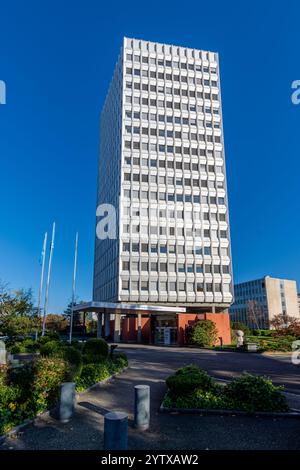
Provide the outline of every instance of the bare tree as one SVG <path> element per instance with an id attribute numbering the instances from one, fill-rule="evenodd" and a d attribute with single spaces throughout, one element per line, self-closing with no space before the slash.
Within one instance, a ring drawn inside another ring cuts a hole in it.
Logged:
<path id="1" fill-rule="evenodd" d="M 249 319 L 250 322 L 258 329 L 259 329 L 266 325 L 264 325 L 264 319 L 263 310 L 259 303 L 255 300 L 248 300 L 247 303 L 247 315 Z"/>

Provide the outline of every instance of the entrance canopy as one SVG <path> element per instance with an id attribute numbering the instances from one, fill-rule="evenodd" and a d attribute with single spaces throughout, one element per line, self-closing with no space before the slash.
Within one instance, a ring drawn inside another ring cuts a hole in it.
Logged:
<path id="1" fill-rule="evenodd" d="M 102 302 L 94 301 L 89 302 L 75 305 L 73 309 L 74 312 L 83 312 L 106 313 L 116 313 L 125 314 L 134 311 L 141 313 L 186 313 L 186 308 L 182 307 L 178 307 L 165 305 L 151 305 L 119 303 Z"/>

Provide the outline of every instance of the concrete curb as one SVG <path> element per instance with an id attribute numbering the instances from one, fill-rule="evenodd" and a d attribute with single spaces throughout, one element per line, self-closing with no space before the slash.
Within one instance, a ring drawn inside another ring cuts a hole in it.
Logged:
<path id="1" fill-rule="evenodd" d="M 43 416 L 49 416 L 51 412 L 55 410 L 55 408 L 42 412 L 38 414 L 32 419 L 27 419 L 4 434 L 0 436 L 0 445 L 5 441 L 7 437 L 13 436 L 17 434 L 30 425 L 35 423 L 37 419 Z M 88 388 L 81 392 L 76 393 L 75 397 L 78 398 L 85 393 L 90 391 L 94 388 L 100 385 L 104 385 L 120 374 L 127 370 L 129 365 L 118 372 L 115 373 L 108 378 L 94 384 Z"/>
<path id="2" fill-rule="evenodd" d="M 289 412 L 249 412 L 238 410 L 205 409 L 177 408 L 165 408 L 162 403 L 159 409 L 159 412 L 164 413 L 170 413 L 168 414 L 174 413 L 181 414 L 179 413 L 190 414 L 217 415 L 235 415 L 239 416 L 260 417 L 275 417 L 300 418 L 300 412 L 293 411 Z"/>

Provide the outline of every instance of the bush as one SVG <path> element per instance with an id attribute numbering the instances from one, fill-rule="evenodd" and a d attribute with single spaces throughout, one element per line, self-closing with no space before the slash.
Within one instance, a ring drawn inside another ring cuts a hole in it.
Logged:
<path id="1" fill-rule="evenodd" d="M 24 353 L 26 352 L 26 348 L 23 344 L 22 342 L 15 342 L 9 349 L 11 354 L 17 354 Z"/>
<path id="2" fill-rule="evenodd" d="M 85 356 L 89 355 L 93 356 L 98 357 L 98 361 L 94 362 L 98 362 L 108 357 L 109 350 L 107 342 L 103 339 L 99 338 L 93 338 L 91 339 L 90 339 L 84 344 L 83 349 L 83 353 Z"/>
<path id="3" fill-rule="evenodd" d="M 70 368 L 68 363 L 62 359 L 58 358 L 50 358 L 44 357 L 37 360 L 34 365 L 34 372 L 31 386 L 33 411 L 36 413 L 47 410 L 53 405 L 54 405 L 58 398 L 60 385 L 62 382 L 66 381 L 69 375 Z"/>
<path id="4" fill-rule="evenodd" d="M 41 344 L 46 344 L 47 342 L 55 340 L 58 341 L 60 340 L 60 337 L 58 333 L 54 332 L 50 332 L 46 331 L 44 336 L 40 336 L 38 339 L 38 343 Z"/>
<path id="5" fill-rule="evenodd" d="M 21 395 L 19 386 L 12 386 L 7 383 L 7 368 L 2 365 L 0 372 L 0 434 L 2 434 L 23 420 L 23 409 L 20 405 L 20 397 Z"/>
<path id="6" fill-rule="evenodd" d="M 111 376 L 108 365 L 105 361 L 104 363 L 100 364 L 88 364 L 83 366 L 81 374 L 77 382 L 77 387 L 76 387 L 78 391 L 82 391 L 94 384 L 95 384 Z"/>
<path id="7" fill-rule="evenodd" d="M 46 410 L 52 407 L 58 399 L 60 384 L 65 381 L 69 373 L 69 366 L 67 362 L 59 358 L 49 358 L 43 357 L 31 363 L 16 369 L 12 369 L 8 372 L 7 368 L 1 368 L 0 375 L 0 431 L 5 432 L 15 425 L 19 424 L 25 419 L 31 419 L 38 413 Z"/>
<path id="8" fill-rule="evenodd" d="M 241 376 L 232 380 L 228 385 L 219 385 L 205 372 L 197 367 L 192 365 L 180 369 L 173 375 L 167 378 L 166 382 L 169 389 L 163 401 L 164 406 L 170 408 L 187 408 L 237 410 L 251 412 L 266 411 L 273 412 L 281 412 L 289 410 L 287 402 L 281 392 L 282 388 L 274 386 L 270 379 L 245 373 Z M 200 375 L 200 380 L 196 379 Z"/>
<path id="9" fill-rule="evenodd" d="M 229 409 L 233 409 L 251 412 L 260 411 L 287 411 L 289 408 L 286 399 L 281 393 L 282 387 L 276 387 L 269 378 L 244 373 L 242 376 L 234 379 L 224 388 L 223 393 L 224 408 Z"/>
<path id="10" fill-rule="evenodd" d="M 112 362 L 120 369 L 122 369 L 126 367 L 128 367 L 128 359 L 125 353 L 120 352 L 118 353 L 114 353 L 112 358 Z"/>
<path id="11" fill-rule="evenodd" d="M 249 335 L 251 332 L 250 328 L 244 323 L 242 322 L 238 322 L 239 321 L 235 322 L 231 322 L 231 329 L 235 331 L 238 330 L 239 330 L 243 331 L 245 335 Z"/>
<path id="12" fill-rule="evenodd" d="M 200 320 L 195 323 L 190 329 L 188 335 L 189 342 L 190 342 L 201 347 L 210 347 L 214 345 L 217 340 L 217 336 L 218 334 L 217 329 L 214 322 L 210 320 Z"/>
<path id="13" fill-rule="evenodd" d="M 63 359 L 70 364 L 70 371 L 69 375 L 68 380 L 72 381 L 73 380 L 80 376 L 82 369 L 83 362 L 82 361 L 82 355 L 80 351 L 72 346 L 63 346 L 62 348 L 55 353 L 55 356 Z"/>
<path id="14" fill-rule="evenodd" d="M 56 340 L 51 340 L 40 346 L 40 352 L 42 356 L 53 356 L 58 353 L 61 348 L 61 343 Z"/>
<path id="15" fill-rule="evenodd" d="M 212 390 L 214 387 L 214 383 L 212 378 L 205 371 L 200 369 L 194 365 L 190 365 L 178 369 L 174 375 L 168 377 L 166 381 L 167 386 L 169 389 L 171 394 L 177 396 L 182 396 L 189 393 L 193 392 L 195 389 L 200 388 L 204 390 Z"/>

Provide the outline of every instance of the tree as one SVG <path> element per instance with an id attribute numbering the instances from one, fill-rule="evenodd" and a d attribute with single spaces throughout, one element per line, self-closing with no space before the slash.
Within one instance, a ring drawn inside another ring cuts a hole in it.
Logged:
<path id="1" fill-rule="evenodd" d="M 37 325 L 37 318 L 33 304 L 33 298 L 31 289 L 26 290 L 22 289 L 14 291 L 9 290 L 7 285 L 0 282 L 0 331 L 2 335 L 8 336 L 11 341 L 18 337 L 27 335 L 35 330 Z"/>
<path id="2" fill-rule="evenodd" d="M 68 320 L 65 315 L 53 314 L 47 314 L 46 319 L 46 330 L 50 331 L 54 331 L 61 332 L 66 330 L 68 326 Z"/>
<path id="3" fill-rule="evenodd" d="M 275 330 L 276 334 L 281 335 L 279 336 L 288 335 L 300 337 L 300 321 L 298 318 L 291 316 L 283 314 L 276 314 L 270 322 L 270 326 Z"/>
<path id="4" fill-rule="evenodd" d="M 187 333 L 188 337 L 188 341 L 201 347 L 209 347 L 213 346 L 216 342 L 218 337 L 218 332 L 216 326 L 214 322 L 210 320 L 199 320 L 191 327 Z"/>
<path id="5" fill-rule="evenodd" d="M 256 300 L 248 300 L 247 303 L 247 314 L 249 321 L 252 325 L 258 329 L 262 328 L 266 326 L 264 320 L 263 310 Z"/>

